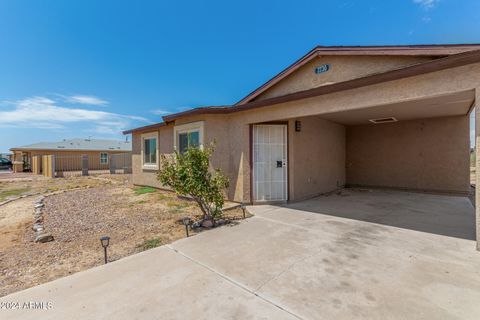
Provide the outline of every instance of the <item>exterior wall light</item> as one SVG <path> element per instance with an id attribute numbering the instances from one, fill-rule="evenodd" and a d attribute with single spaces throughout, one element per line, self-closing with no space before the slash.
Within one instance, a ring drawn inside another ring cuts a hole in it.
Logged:
<path id="1" fill-rule="evenodd" d="M 300 132 L 301 130 L 301 121 L 297 120 L 295 122 L 295 130 L 296 132 Z"/>
<path id="2" fill-rule="evenodd" d="M 107 248 L 109 245 L 109 243 L 110 237 L 106 236 L 104 236 L 100 238 L 101 243 L 103 248 L 104 248 L 104 254 L 105 264 L 109 263 L 108 262 L 107 255 Z"/>

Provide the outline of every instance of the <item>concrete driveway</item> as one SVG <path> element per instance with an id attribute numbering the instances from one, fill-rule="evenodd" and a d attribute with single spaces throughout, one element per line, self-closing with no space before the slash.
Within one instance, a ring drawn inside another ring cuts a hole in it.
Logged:
<path id="1" fill-rule="evenodd" d="M 0 310 L 1 319 L 279 319 L 478 319 L 480 315 L 480 253 L 473 249 L 474 209 L 467 198 L 383 191 L 345 191 L 340 193 L 286 206 L 257 206 L 249 209 L 257 215 L 233 227 L 223 227 L 155 249 L 2 298 L 0 302 L 51 302 L 52 308 L 48 310 Z"/>

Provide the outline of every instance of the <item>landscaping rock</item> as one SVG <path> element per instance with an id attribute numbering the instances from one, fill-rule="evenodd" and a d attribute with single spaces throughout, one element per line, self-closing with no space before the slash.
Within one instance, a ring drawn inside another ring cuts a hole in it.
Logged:
<path id="1" fill-rule="evenodd" d="M 44 206 L 44 204 L 42 203 L 37 203 L 37 205 L 36 203 L 34 207 L 35 209 L 39 208 L 43 208 Z"/>
<path id="2" fill-rule="evenodd" d="M 40 223 L 35 223 L 32 228 L 33 230 L 39 232 L 37 231 L 42 231 L 43 229 L 43 225 Z"/>
<path id="3" fill-rule="evenodd" d="M 202 224 L 202 221 L 197 221 L 193 223 L 192 222 L 191 227 L 193 229 L 200 228 Z"/>
<path id="4" fill-rule="evenodd" d="M 203 220 L 201 224 L 201 226 L 205 228 L 209 228 L 213 227 L 213 221 L 211 220 Z"/>
<path id="5" fill-rule="evenodd" d="M 44 242 L 49 242 L 54 240 L 54 237 L 49 233 L 41 233 L 37 235 L 35 239 L 35 242 L 46 243 Z"/>
<path id="6" fill-rule="evenodd" d="M 229 223 L 230 221 L 226 219 L 219 219 L 216 221 L 216 225 L 219 226 L 224 225 Z"/>

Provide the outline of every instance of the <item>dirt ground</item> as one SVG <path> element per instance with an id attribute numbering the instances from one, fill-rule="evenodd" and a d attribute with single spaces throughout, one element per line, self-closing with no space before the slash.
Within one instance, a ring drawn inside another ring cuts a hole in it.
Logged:
<path id="1" fill-rule="evenodd" d="M 103 260 L 103 251 L 99 238 L 107 234 L 111 238 L 108 250 L 109 261 L 112 261 L 150 248 L 169 243 L 185 236 L 185 227 L 178 221 L 185 217 L 198 218 L 201 213 L 193 202 L 177 198 L 173 193 L 147 188 L 133 187 L 121 174 L 108 177 L 95 178 L 81 177 L 77 178 L 23 181 L 12 182 L 8 186 L 2 183 L 0 190 L 21 186 L 33 190 L 72 189 L 72 186 L 91 186 L 86 189 L 74 190 L 49 196 L 45 199 L 44 222 L 45 230 L 53 235 L 56 240 L 46 243 L 33 243 L 34 233 L 32 229 L 34 203 L 38 196 L 19 199 L 0 207 L 0 297 L 24 289 L 102 264 Z M 242 216 L 241 209 L 227 210 L 226 217 L 239 220 Z"/>
<path id="2" fill-rule="evenodd" d="M 127 175 L 102 175 L 94 177 L 86 176 L 73 177 L 58 179 L 50 179 L 40 175 L 24 174 L 20 175 L 16 174 L 2 174 L 0 181 L 0 202 L 23 195 L 27 195 L 37 193 L 46 193 L 84 187 L 93 187 L 113 183 L 124 182 L 121 180 L 128 180 L 129 176 Z"/>

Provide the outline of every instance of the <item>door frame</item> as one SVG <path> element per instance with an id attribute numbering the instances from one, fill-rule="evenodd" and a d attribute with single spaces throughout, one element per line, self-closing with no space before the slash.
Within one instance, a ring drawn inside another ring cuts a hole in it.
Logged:
<path id="1" fill-rule="evenodd" d="M 249 162 L 250 184 L 250 204 L 258 204 L 281 203 L 285 203 L 290 201 L 290 140 L 289 133 L 290 127 L 288 119 L 287 121 L 273 121 L 269 122 L 253 123 L 249 124 Z M 287 167 L 287 190 L 286 188 L 287 195 L 286 200 L 270 201 L 262 201 L 258 202 L 254 200 L 253 179 L 253 127 L 256 125 L 285 125 L 286 129 Z"/>

